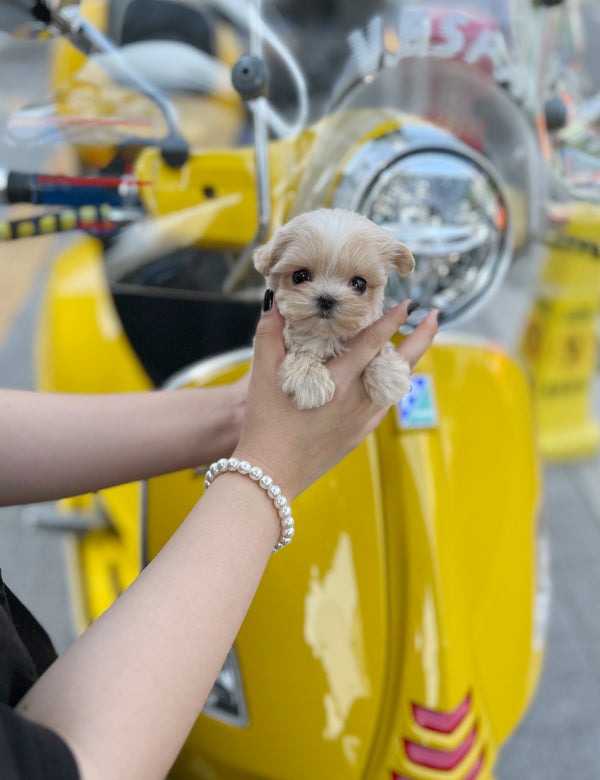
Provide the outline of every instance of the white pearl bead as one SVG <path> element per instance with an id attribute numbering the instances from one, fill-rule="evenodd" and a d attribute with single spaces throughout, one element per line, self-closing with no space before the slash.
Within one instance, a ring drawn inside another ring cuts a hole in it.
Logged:
<path id="1" fill-rule="evenodd" d="M 250 472 L 249 473 L 250 478 L 255 481 L 259 481 L 263 475 L 262 469 L 259 467 L 254 466 L 256 467 L 251 468 Z"/>
<path id="2" fill-rule="evenodd" d="M 228 470 L 232 472 L 237 470 L 239 465 L 239 459 L 233 457 L 228 459 Z"/>
<path id="3" fill-rule="evenodd" d="M 219 469 L 219 473 L 220 473 L 227 470 L 228 468 L 228 460 L 224 458 L 218 460 L 217 465 Z"/>
<path id="4" fill-rule="evenodd" d="M 271 485 L 271 487 L 269 487 L 267 492 L 270 498 L 274 500 L 275 499 L 281 494 L 281 489 L 279 486 L 275 485 Z"/>
<path id="5" fill-rule="evenodd" d="M 280 495 L 275 498 L 274 502 L 275 506 L 279 509 L 283 509 L 287 504 L 287 500 L 284 495 Z"/>
<path id="6" fill-rule="evenodd" d="M 214 480 L 214 476 L 212 471 L 210 469 L 206 472 L 205 476 L 205 480 L 210 484 Z"/>
<path id="7" fill-rule="evenodd" d="M 283 520 L 282 524 L 283 528 L 293 528 L 294 526 L 294 521 L 293 517 L 290 516 Z"/>
<path id="8" fill-rule="evenodd" d="M 294 536 L 295 532 L 294 528 L 289 528 L 284 531 L 283 537 L 291 539 Z"/>
<path id="9" fill-rule="evenodd" d="M 291 508 L 286 504 L 287 505 L 283 507 L 278 510 L 279 515 L 281 519 L 284 519 L 291 516 Z"/>
<path id="10" fill-rule="evenodd" d="M 250 473 L 251 468 L 252 468 L 250 463 L 246 461 L 241 461 L 238 466 L 238 470 L 240 474 L 246 475 Z"/>
<path id="11" fill-rule="evenodd" d="M 259 481 L 259 483 L 260 487 L 266 490 L 267 490 L 272 486 L 273 482 L 273 478 L 267 475 L 263 475 Z"/>

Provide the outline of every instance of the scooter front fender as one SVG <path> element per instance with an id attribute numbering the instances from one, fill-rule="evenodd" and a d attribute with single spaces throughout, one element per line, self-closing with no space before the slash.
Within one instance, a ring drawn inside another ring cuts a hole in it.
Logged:
<path id="1" fill-rule="evenodd" d="M 432 377 L 439 425 L 428 430 L 402 430 L 398 415 L 389 415 L 378 434 L 383 501 L 387 535 L 385 556 L 388 574 L 390 621 L 389 672 L 380 733 L 387 734 L 387 746 L 380 739 L 372 767 L 386 765 L 403 777 L 441 777 L 431 769 L 445 770 L 444 778 L 489 777 L 499 747 L 527 707 L 539 676 L 541 648 L 536 629 L 537 547 L 540 482 L 529 386 L 520 368 L 499 348 L 489 344 L 438 342 L 418 370 Z"/>

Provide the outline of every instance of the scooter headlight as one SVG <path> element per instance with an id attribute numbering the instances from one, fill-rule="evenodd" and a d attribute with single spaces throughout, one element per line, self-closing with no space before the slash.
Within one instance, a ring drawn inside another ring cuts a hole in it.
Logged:
<path id="1" fill-rule="evenodd" d="M 412 275 L 403 278 L 394 273 L 386 291 L 388 305 L 409 297 L 422 305 L 411 315 L 408 325 L 412 330 L 431 308 L 440 308 L 442 324 L 455 321 L 480 307 L 503 277 L 510 261 L 512 242 L 509 235 L 508 208 L 495 173 L 487 163 L 467 147 L 445 137 L 441 145 L 436 130 L 429 132 L 428 141 L 436 139 L 439 143 L 416 146 L 407 142 L 406 133 L 394 133 L 364 144 L 347 165 L 336 189 L 332 205 L 358 211 L 392 232 L 409 247 L 415 256 L 416 265 Z"/>

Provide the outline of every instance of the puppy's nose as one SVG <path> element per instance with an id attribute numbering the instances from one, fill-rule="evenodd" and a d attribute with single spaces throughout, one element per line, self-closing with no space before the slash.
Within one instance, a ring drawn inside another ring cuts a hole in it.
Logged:
<path id="1" fill-rule="evenodd" d="M 325 311 L 329 311 L 336 305 L 337 301 L 335 298 L 329 295 L 322 295 L 317 298 L 317 301 L 321 309 Z"/>

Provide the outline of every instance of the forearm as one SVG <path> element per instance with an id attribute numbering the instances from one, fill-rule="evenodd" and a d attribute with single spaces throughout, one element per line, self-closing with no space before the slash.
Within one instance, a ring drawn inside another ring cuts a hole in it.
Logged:
<path id="1" fill-rule="evenodd" d="M 226 474 L 219 477 L 168 544 L 113 606 L 42 676 L 18 707 L 24 715 L 58 732 L 75 753 L 84 779 L 141 777 L 163 780 L 201 709 L 247 611 L 279 533 L 279 519 L 271 501 L 254 482 L 239 475 Z"/>
<path id="2" fill-rule="evenodd" d="M 0 504 L 6 505 L 48 500 L 87 492 L 200 464 L 230 453 L 235 445 L 243 410 L 242 395 L 232 385 L 217 388 L 104 395 L 64 395 L 5 390 L 0 391 Z"/>

